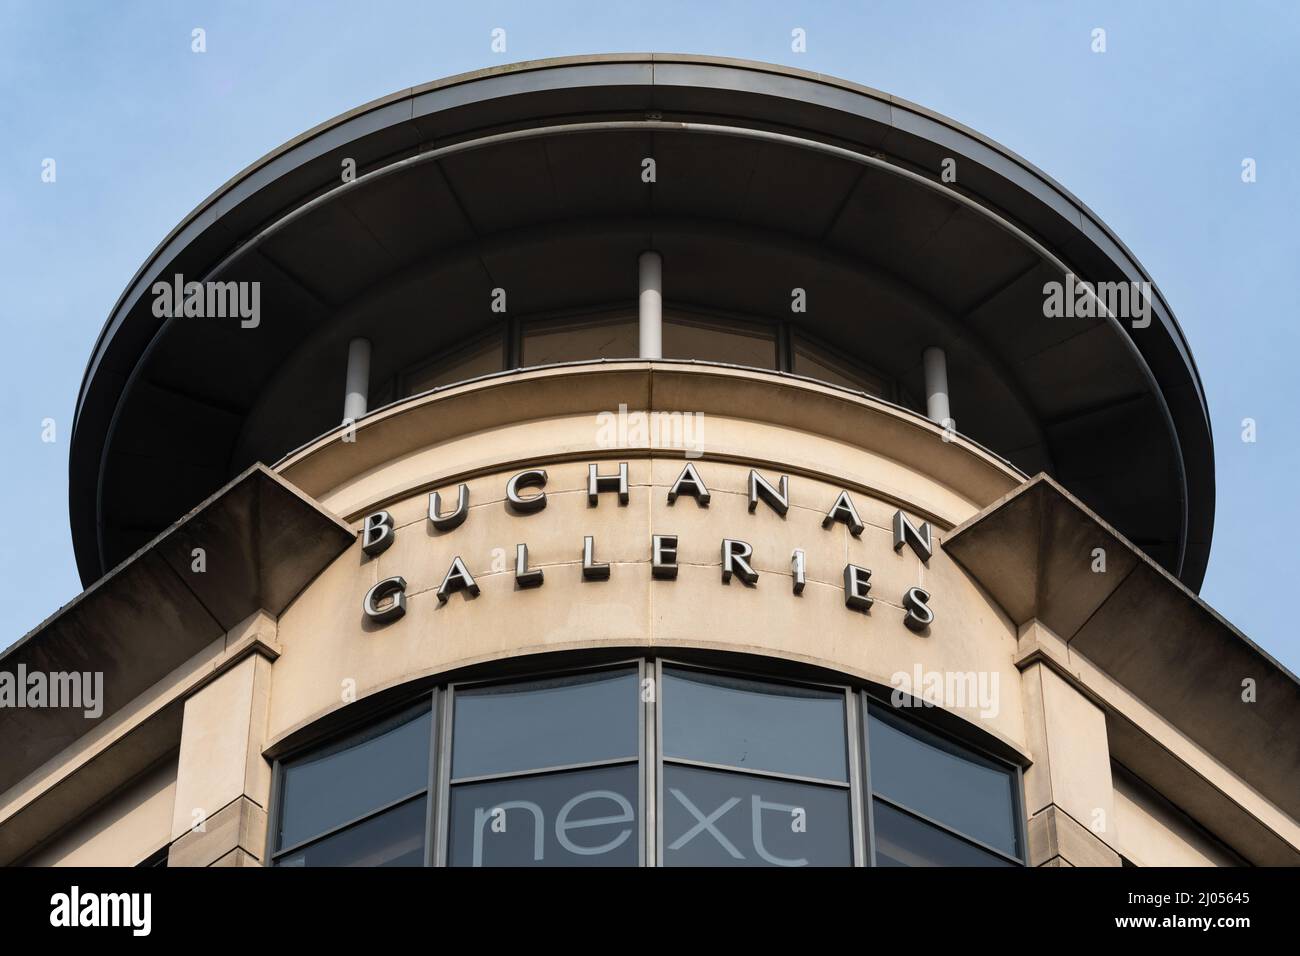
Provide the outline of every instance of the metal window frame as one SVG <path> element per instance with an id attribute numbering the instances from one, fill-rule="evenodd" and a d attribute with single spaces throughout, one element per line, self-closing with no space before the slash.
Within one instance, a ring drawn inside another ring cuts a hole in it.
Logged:
<path id="1" fill-rule="evenodd" d="M 653 703 L 655 730 L 655 746 L 653 764 L 654 768 L 655 788 L 653 794 L 653 804 L 655 808 L 655 825 L 654 844 L 656 852 L 652 866 L 659 868 L 664 868 L 664 849 L 663 814 L 660 809 L 664 806 L 663 735 L 663 708 L 662 704 L 663 670 L 664 660 L 656 656 L 650 660 L 654 670 L 654 696 Z"/>
<path id="2" fill-rule="evenodd" d="M 451 749 L 452 745 L 453 701 L 452 685 L 443 686 L 440 698 L 440 728 L 438 740 L 437 785 L 434 800 L 434 816 L 432 866 L 445 867 L 449 841 L 449 824 Z"/>
<path id="3" fill-rule="evenodd" d="M 878 690 L 853 681 L 841 682 L 788 675 L 775 659 L 771 668 L 700 662 L 673 656 L 648 653 L 639 656 L 571 666 L 553 666 L 506 675 L 446 681 L 359 716 L 273 760 L 266 852 L 262 866 L 273 866 L 280 858 L 347 830 L 420 796 L 426 799 L 424 866 L 447 866 L 456 690 L 620 670 L 636 670 L 639 690 L 637 753 L 631 756 L 456 779 L 456 785 L 553 774 L 571 770 L 635 764 L 638 768 L 638 866 L 664 867 L 663 788 L 665 763 L 849 791 L 852 867 L 877 866 L 874 809 L 876 799 L 973 847 L 1020 866 L 1028 866 L 1028 840 L 1023 767 L 990 750 L 987 746 L 938 725 L 923 713 L 901 715 Z M 847 780 L 841 781 L 664 756 L 663 748 L 663 679 L 665 666 L 719 676 L 756 680 L 787 687 L 802 687 L 843 694 Z M 425 701 L 431 722 L 428 782 L 425 787 L 282 849 L 273 850 L 283 814 L 284 766 L 363 728 Z M 898 720 L 1013 775 L 1012 810 L 1018 824 L 1019 857 L 985 843 L 875 791 L 871 778 L 869 720 L 873 705 L 895 716 Z"/>
<path id="4" fill-rule="evenodd" d="M 865 760 L 865 723 L 859 715 L 862 709 L 861 696 L 852 686 L 846 689 L 846 718 L 849 723 L 850 798 L 853 823 L 853 858 L 855 868 L 874 866 L 874 835 L 868 775 L 869 765 Z"/>
<path id="5" fill-rule="evenodd" d="M 441 759 L 444 749 L 442 740 L 445 721 L 442 709 L 446 694 L 442 687 L 436 686 L 432 689 L 431 704 L 431 711 L 433 723 L 430 736 L 430 745 L 426 823 L 426 833 L 424 857 L 424 866 L 431 866 L 436 858 L 437 840 L 440 805 L 440 787 Z"/>

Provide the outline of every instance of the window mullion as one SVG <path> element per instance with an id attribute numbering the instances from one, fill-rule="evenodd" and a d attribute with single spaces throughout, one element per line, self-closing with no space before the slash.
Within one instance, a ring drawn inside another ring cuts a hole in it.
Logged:
<path id="1" fill-rule="evenodd" d="M 871 780 L 870 747 L 869 699 L 865 691 L 859 691 L 857 696 L 859 703 L 858 726 L 860 737 L 860 750 L 862 767 L 861 782 L 861 797 L 864 805 L 866 829 L 866 865 L 876 867 L 876 840 L 874 814 L 874 793 Z"/>
<path id="2" fill-rule="evenodd" d="M 859 867 L 866 865 L 866 846 L 864 837 L 865 821 L 863 803 L 861 771 L 862 751 L 859 736 L 861 732 L 859 713 L 859 697 L 855 691 L 845 688 L 845 698 L 846 740 L 848 747 L 850 805 L 853 845 L 853 865 Z"/>
<path id="3" fill-rule="evenodd" d="M 654 677 L 652 709 L 654 718 L 654 747 L 651 757 L 653 761 L 654 774 L 651 811 L 648 815 L 648 824 L 654 828 L 651 832 L 654 848 L 653 866 L 660 867 L 664 866 L 663 853 L 663 827 L 662 810 L 663 802 L 663 661 L 656 658 L 653 662 Z"/>
<path id="4" fill-rule="evenodd" d="M 644 866 L 653 866 L 655 844 L 652 823 L 654 818 L 652 791 L 656 774 L 652 765 L 654 753 L 655 700 L 658 688 L 654 675 L 654 662 L 643 658 L 639 663 L 639 719 L 640 723 L 639 784 L 640 803 L 639 836 L 640 842 L 639 865 Z"/>
<path id="5" fill-rule="evenodd" d="M 432 852 L 432 865 L 444 868 L 447 864 L 450 788 L 450 765 L 454 706 L 454 688 L 447 684 L 438 695 L 439 709 L 437 715 L 436 733 L 437 737 L 436 794 L 433 801 L 436 810 L 433 829 L 434 837 Z"/>
<path id="6" fill-rule="evenodd" d="M 431 692 L 430 709 L 432 723 L 430 737 L 429 770 L 429 780 L 427 792 L 425 849 L 424 856 L 424 866 L 434 866 L 436 846 L 437 807 L 439 803 L 438 776 L 438 761 L 440 750 L 440 738 L 442 723 L 439 707 L 440 698 L 439 689 L 435 686 Z"/>

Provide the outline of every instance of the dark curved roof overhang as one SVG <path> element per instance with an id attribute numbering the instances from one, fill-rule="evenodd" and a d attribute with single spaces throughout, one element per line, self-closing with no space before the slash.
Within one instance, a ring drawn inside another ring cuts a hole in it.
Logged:
<path id="1" fill-rule="evenodd" d="M 402 364 L 395 340 L 412 340 L 412 353 L 443 347 L 443 322 L 410 323 L 411 309 L 435 300 L 444 314 L 476 315 L 494 284 L 511 288 L 512 308 L 526 314 L 564 305 L 618 301 L 634 283 L 633 254 L 651 243 L 666 255 L 668 299 L 762 316 L 787 303 L 793 273 L 823 307 L 809 329 L 873 358 L 913 388 L 919 388 L 919 350 L 932 342 L 947 347 L 958 427 L 1028 471 L 1047 470 L 1189 586 L 1199 588 L 1208 556 L 1214 509 L 1213 451 L 1207 406 L 1188 344 L 1157 288 L 1147 329 L 1106 318 L 1071 326 L 1042 319 L 1042 282 L 1068 270 L 1089 281 L 1151 281 L 1133 255 L 1081 202 L 1025 161 L 967 128 L 905 101 L 839 80 L 782 67 L 698 56 L 627 54 L 545 60 L 479 71 L 392 94 L 316 127 L 248 167 L 199 206 L 160 244 L 128 285 L 98 338 L 78 396 L 70 459 L 70 507 L 74 546 L 83 582 L 94 580 L 253 460 L 272 461 L 337 423 L 343 371 L 337 355 L 349 336 L 363 330 L 376 339 L 375 365 L 382 375 Z M 255 330 L 153 316 L 149 292 L 153 282 L 176 275 L 261 281 L 266 321 Z M 639 180 L 641 156 L 659 162 L 659 179 L 648 192 Z M 354 159 L 359 179 L 344 186 L 338 174 L 344 159 Z M 581 291 L 561 267 L 564 262 L 582 262 Z M 957 182 L 941 182 L 940 163 L 957 160 Z M 673 270 L 673 260 L 705 267 Z"/>

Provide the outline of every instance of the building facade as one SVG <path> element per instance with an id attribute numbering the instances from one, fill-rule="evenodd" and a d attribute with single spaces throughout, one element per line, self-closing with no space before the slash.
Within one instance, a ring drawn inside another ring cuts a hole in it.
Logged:
<path id="1" fill-rule="evenodd" d="M 238 175 L 175 228 L 131 281 L 95 345 L 79 396 L 70 457 L 70 521 L 84 592 L 3 654 L 10 695 L 1 711 L 0 861 L 32 865 L 1071 865 L 1294 865 L 1300 858 L 1300 698 L 1295 677 L 1198 599 L 1213 527 L 1214 465 L 1208 410 L 1190 350 L 1166 302 L 1120 239 L 1062 187 L 997 144 L 926 109 L 853 84 L 785 68 L 693 56 L 610 55 L 534 62 L 450 78 L 368 104 L 303 134 Z"/>

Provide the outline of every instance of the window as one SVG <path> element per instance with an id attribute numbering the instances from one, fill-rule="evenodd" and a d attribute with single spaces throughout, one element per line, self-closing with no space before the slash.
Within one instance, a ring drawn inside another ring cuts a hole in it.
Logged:
<path id="1" fill-rule="evenodd" d="M 943 866 L 1010 866 L 1015 864 L 1006 859 L 986 852 L 938 827 L 932 826 L 878 798 L 873 804 L 876 865 L 898 867 Z"/>
<path id="2" fill-rule="evenodd" d="M 1015 866 L 1025 860 L 1020 771 L 955 741 L 907 713 L 845 686 L 727 672 L 688 664 L 645 659 L 523 678 L 453 683 L 432 691 L 425 699 L 276 765 L 271 862 L 278 866 L 816 866 Z"/>
<path id="3" fill-rule="evenodd" d="M 665 666 L 662 676 L 662 864 L 669 866 L 851 865 L 853 859 L 845 692 L 786 685 Z"/>
<path id="4" fill-rule="evenodd" d="M 639 333 L 637 316 L 633 314 L 593 318 L 530 321 L 523 325 L 521 347 L 521 366 L 525 367 L 606 358 L 635 358 L 639 353 Z"/>
<path id="5" fill-rule="evenodd" d="M 455 866 L 636 866 L 640 858 L 640 706 L 638 669 L 627 668 L 581 675 L 470 688 L 455 691 L 450 780 L 448 864 Z"/>
<path id="6" fill-rule="evenodd" d="M 975 754 L 902 719 L 896 712 L 872 703 L 867 716 L 867 742 L 877 865 L 908 866 L 947 865 L 1011 865 L 1022 857 L 1018 776 L 1010 768 Z"/>
<path id="7" fill-rule="evenodd" d="M 393 400 L 513 368 L 524 368 L 607 359 L 636 359 L 640 353 L 637 309 L 612 307 L 603 312 L 502 321 L 493 331 L 475 336 L 410 367 L 371 390 L 371 407 L 379 407 Z M 679 307 L 663 312 L 662 350 L 665 360 L 695 360 L 753 368 L 785 371 L 905 405 L 917 412 L 920 408 L 897 382 L 867 367 L 845 351 L 797 330 L 794 323 L 725 316 Z"/>
<path id="8" fill-rule="evenodd" d="M 479 339 L 449 355 L 445 355 L 405 373 L 402 377 L 402 394 L 406 396 L 416 395 L 434 388 L 468 380 L 484 375 L 502 371 L 505 365 L 504 336 L 499 332 Z"/>
<path id="9" fill-rule="evenodd" d="M 885 379 L 862 368 L 828 348 L 820 346 L 801 334 L 795 334 L 793 338 L 791 371 L 798 375 L 864 392 L 874 396 L 890 399 L 890 389 Z"/>
<path id="10" fill-rule="evenodd" d="M 662 333 L 663 354 L 665 358 L 696 359 L 764 369 L 777 369 L 777 347 L 775 326 L 675 313 L 665 315 Z"/>
<path id="11" fill-rule="evenodd" d="M 431 735 L 431 708 L 427 701 L 280 767 L 279 831 L 275 834 L 274 866 L 418 866 L 424 864 Z"/>

